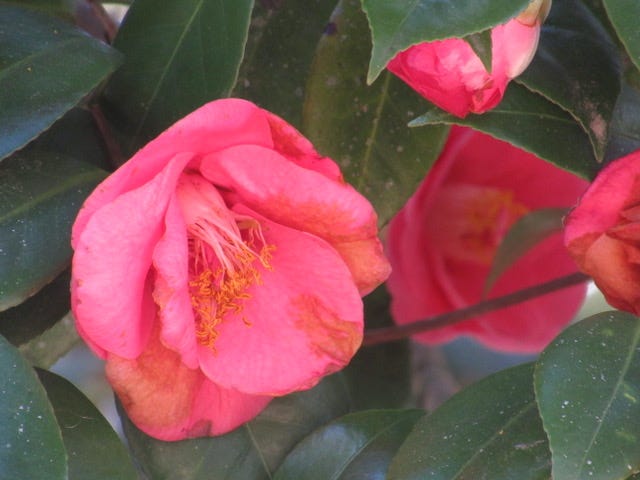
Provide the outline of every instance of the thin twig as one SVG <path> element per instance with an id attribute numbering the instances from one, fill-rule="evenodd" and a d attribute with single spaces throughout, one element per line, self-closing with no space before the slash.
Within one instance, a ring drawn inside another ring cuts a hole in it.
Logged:
<path id="1" fill-rule="evenodd" d="M 445 313 L 404 325 L 391 327 L 373 329 L 365 332 L 362 345 L 369 346 L 405 338 L 415 334 L 444 327 L 453 324 L 493 311 L 501 309 L 587 281 L 590 277 L 581 273 L 575 273 L 520 290 L 507 295 L 483 301 L 465 308 Z"/>

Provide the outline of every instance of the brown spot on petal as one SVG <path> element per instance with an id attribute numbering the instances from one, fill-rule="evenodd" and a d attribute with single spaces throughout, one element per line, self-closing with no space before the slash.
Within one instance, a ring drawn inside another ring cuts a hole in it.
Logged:
<path id="1" fill-rule="evenodd" d="M 320 357 L 328 357 L 334 360 L 335 364 L 329 367 L 332 372 L 341 368 L 349 361 L 361 344 L 362 338 L 362 326 L 354 322 L 347 321 L 341 318 L 317 297 L 312 295 L 301 295 L 291 302 L 295 311 L 294 315 L 297 319 L 295 325 L 308 336 L 310 347 L 313 353 Z"/>

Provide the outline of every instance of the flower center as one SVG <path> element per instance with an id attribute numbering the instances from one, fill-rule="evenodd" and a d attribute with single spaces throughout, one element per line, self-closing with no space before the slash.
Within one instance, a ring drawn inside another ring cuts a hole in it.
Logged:
<path id="1" fill-rule="evenodd" d="M 215 352 L 215 342 L 218 336 L 217 327 L 229 313 L 237 315 L 242 313 L 244 302 L 251 297 L 247 290 L 253 285 L 259 285 L 261 281 L 259 266 L 271 270 L 270 262 L 275 246 L 267 244 L 258 221 L 251 217 L 234 213 L 227 208 L 223 200 L 213 186 L 199 177 L 191 178 L 187 177 L 186 181 L 181 179 L 178 192 L 187 227 L 189 255 L 189 285 L 191 302 L 195 316 L 196 326 L 196 336 L 200 344 L 208 347 Z M 250 321 L 243 317 L 243 322 L 250 327 Z"/>
<path id="2" fill-rule="evenodd" d="M 451 184 L 441 189 L 429 219 L 432 236 L 446 256 L 451 259 L 482 265 L 491 265 L 496 250 L 505 235 L 514 222 L 528 211 L 526 206 L 514 200 L 512 191 L 498 188 L 464 184 Z"/>

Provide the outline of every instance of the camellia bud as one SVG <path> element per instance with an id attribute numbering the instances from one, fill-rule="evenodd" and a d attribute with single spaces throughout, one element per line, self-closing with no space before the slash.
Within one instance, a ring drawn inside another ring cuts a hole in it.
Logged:
<path id="1" fill-rule="evenodd" d="M 493 108 L 501 101 L 509 81 L 519 75 L 527 68 L 536 52 L 541 26 L 549 11 L 552 0 L 533 0 L 523 12 L 509 21 L 491 29 L 492 57 L 491 68 L 489 72 L 479 57 L 464 39 L 456 38 L 421 43 L 398 53 L 386 67 L 424 97 L 446 111 L 462 118 L 471 113 L 482 113 Z"/>

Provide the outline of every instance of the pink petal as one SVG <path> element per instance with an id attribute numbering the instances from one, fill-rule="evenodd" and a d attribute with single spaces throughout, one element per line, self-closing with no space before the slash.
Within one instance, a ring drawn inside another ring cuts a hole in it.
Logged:
<path id="1" fill-rule="evenodd" d="M 131 159 L 99 185 L 86 201 L 75 222 L 72 237 L 72 244 L 75 249 L 76 239 L 93 213 L 103 205 L 110 202 L 120 194 L 139 187 L 151 180 L 174 156 L 184 153 L 191 153 L 195 156 L 206 154 L 235 145 L 251 144 L 272 148 L 271 128 L 269 124 L 266 112 L 250 102 L 239 99 L 223 99 L 206 104 L 180 120 L 135 154 Z"/>
<path id="2" fill-rule="evenodd" d="M 164 233 L 156 245 L 153 254 L 153 263 L 156 273 L 155 285 L 153 297 L 158 307 L 158 315 L 161 322 L 161 339 L 166 346 L 181 354 L 182 361 L 188 368 L 196 368 L 198 364 L 193 311 L 189 293 L 188 260 L 188 252 L 186 227 L 177 198 L 174 194 L 167 210 Z"/>
<path id="3" fill-rule="evenodd" d="M 201 368 L 210 379 L 219 385 L 249 394 L 280 395 L 297 390 L 311 388 L 324 376 L 340 369 L 347 364 L 361 343 L 363 323 L 362 303 L 349 271 L 332 247 L 317 237 L 282 226 L 261 217 L 247 208 L 239 205 L 233 211 L 251 216 L 259 220 L 267 244 L 275 246 L 271 262 L 272 270 L 265 269 L 256 262 L 261 278 L 261 284 L 250 286 L 247 292 L 251 297 L 243 301 L 243 310 L 237 314 L 229 313 L 218 327 L 219 335 L 215 342 L 215 352 L 204 346 L 199 347 Z"/>
<path id="4" fill-rule="evenodd" d="M 269 112 L 265 111 L 271 129 L 274 145 L 274 149 L 289 160 L 304 168 L 321 173 L 331 180 L 343 182 L 343 178 L 338 166 L 334 161 L 327 157 L 323 157 L 318 154 L 310 141 L 300 134 L 295 128 L 279 117 Z"/>
<path id="5" fill-rule="evenodd" d="M 636 198 L 640 193 L 639 183 L 640 173 L 640 155 L 637 151 L 627 156 L 612 162 L 600 172 L 580 201 L 579 208 L 574 209 L 567 218 L 565 232 L 565 241 L 567 245 L 586 235 L 601 234 L 618 223 L 620 213 L 633 203 L 633 200 L 640 200 Z"/>
<path id="6" fill-rule="evenodd" d="M 156 307 L 152 297 L 153 277 L 150 273 L 151 261 L 154 246 L 160 239 L 164 225 L 164 216 L 178 178 L 184 167 L 192 159 L 190 154 L 182 154 L 173 159 L 161 172 L 144 186 L 121 195 L 95 212 L 76 238 L 75 253 L 73 258 L 72 307 L 80 333 L 93 345 L 126 358 L 135 358 L 143 349 L 156 315 Z"/>
<path id="7" fill-rule="evenodd" d="M 199 369 L 188 369 L 180 360 L 180 356 L 174 352 L 163 347 L 156 334 L 138 358 L 129 360 L 112 355 L 107 358 L 106 371 L 107 377 L 122 403 L 129 417 L 137 427 L 149 435 L 161 440 L 172 441 L 188 438 L 225 434 L 255 417 L 270 401 L 271 397 L 247 395 L 217 386 L 206 378 Z"/>
<path id="8" fill-rule="evenodd" d="M 256 146 L 249 145 L 230 148 L 204 158 L 201 167 L 202 174 L 216 185 L 234 192 L 238 201 L 273 221 L 298 230 L 305 231 L 324 239 L 342 254 L 362 294 L 368 293 L 386 278 L 389 268 L 377 236 L 377 217 L 369 202 L 349 185 L 331 180 L 324 175 L 298 166 L 272 150 Z"/>

